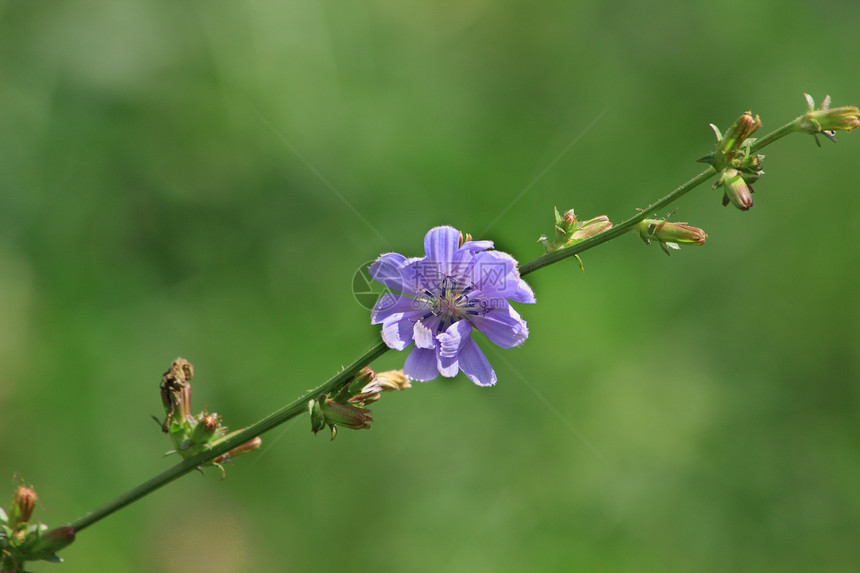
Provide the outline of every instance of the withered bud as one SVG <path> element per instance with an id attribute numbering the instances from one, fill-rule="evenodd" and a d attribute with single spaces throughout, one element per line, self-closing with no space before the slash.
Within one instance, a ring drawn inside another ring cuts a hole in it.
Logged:
<path id="1" fill-rule="evenodd" d="M 259 449 L 263 440 L 259 436 L 237 447 L 218 457 L 214 461 L 214 463 L 221 463 L 229 460 L 243 454 Z"/>
<path id="2" fill-rule="evenodd" d="M 161 397 L 166 416 L 162 426 L 162 431 L 166 433 L 172 424 L 183 425 L 187 422 L 191 415 L 190 409 L 191 405 L 191 386 L 189 382 L 193 377 L 193 367 L 186 359 L 178 358 L 172 364 L 168 371 L 164 373 L 160 387 Z"/>
<path id="3" fill-rule="evenodd" d="M 411 388 L 411 383 L 405 375 L 403 370 L 391 370 L 376 374 L 375 382 L 382 391 L 399 391 Z"/>

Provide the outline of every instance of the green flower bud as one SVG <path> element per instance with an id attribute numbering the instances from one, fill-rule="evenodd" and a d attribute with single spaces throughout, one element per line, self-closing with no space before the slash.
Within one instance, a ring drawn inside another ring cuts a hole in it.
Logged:
<path id="1" fill-rule="evenodd" d="M 860 128 L 860 109 L 853 106 L 846 106 L 830 109 L 831 101 L 829 94 L 825 97 L 820 108 L 815 109 L 814 100 L 809 94 L 804 94 L 808 107 L 808 111 L 800 120 L 797 127 L 798 131 L 803 131 L 817 137 L 818 132 L 835 142 L 834 131 L 845 131 L 849 132 L 853 129 Z"/>
<path id="2" fill-rule="evenodd" d="M 545 234 L 537 240 L 543 244 L 546 252 L 553 252 L 594 236 L 612 227 L 611 223 L 606 216 L 600 216 L 584 221 L 578 221 L 572 208 L 562 216 L 554 207 L 555 223 L 555 238 L 551 242 Z"/>
<path id="3" fill-rule="evenodd" d="M 73 528 L 69 526 L 64 526 L 42 533 L 38 533 L 30 538 L 28 541 L 21 549 L 22 558 L 28 561 L 43 560 L 61 563 L 62 559 L 56 555 L 56 552 L 70 545 L 75 539 L 75 532 Z"/>
<path id="4" fill-rule="evenodd" d="M 317 400 L 309 400 L 309 410 L 311 418 L 311 427 L 313 434 L 317 433 L 326 426 L 330 426 L 333 440 L 335 436 L 337 425 L 353 429 L 369 429 L 373 420 L 370 410 L 359 405 L 351 403 L 339 403 L 323 395 Z"/>
<path id="5" fill-rule="evenodd" d="M 730 128 L 721 138 L 718 128 L 712 124 L 711 125 L 717 135 L 719 142 L 717 147 L 717 151 L 727 155 L 736 153 L 744 143 L 755 131 L 761 127 L 761 122 L 757 114 L 754 119 L 750 111 L 746 111 Z"/>
<path id="6" fill-rule="evenodd" d="M 31 487 L 19 486 L 14 493 L 9 518 L 9 526 L 14 529 L 20 525 L 29 523 L 38 498 L 35 491 Z"/>
<path id="7" fill-rule="evenodd" d="M 691 226 L 684 222 L 672 222 L 656 219 L 646 219 L 637 224 L 640 236 L 646 244 L 650 244 L 651 240 L 657 240 L 665 252 L 669 255 L 669 249 L 678 250 L 681 244 L 688 245 L 703 245 L 708 235 L 701 229 Z"/>
<path id="8" fill-rule="evenodd" d="M 569 240 L 565 246 L 594 236 L 606 230 L 610 229 L 613 225 L 609 220 L 607 216 L 603 215 L 591 219 L 577 224 L 575 230 L 571 235 Z"/>
<path id="9" fill-rule="evenodd" d="M 747 173 L 760 175 L 760 165 L 764 155 L 750 155 L 750 145 L 755 140 L 750 137 L 762 124 L 758 116 L 753 117 L 750 111 L 747 111 L 734 123 L 724 136 L 716 125 L 710 124 L 717 138 L 718 142 L 715 151 L 699 159 L 698 161 L 712 165 L 718 172 L 728 168 L 735 168 Z"/>
<path id="10" fill-rule="evenodd" d="M 373 419 L 370 415 L 371 411 L 366 408 L 351 404 L 342 404 L 323 397 L 320 401 L 320 405 L 327 424 L 341 426 L 353 429 L 369 429 Z"/>
<path id="11" fill-rule="evenodd" d="M 189 441 L 195 445 L 201 445 L 210 443 L 221 428 L 220 423 L 220 416 L 216 413 L 210 414 L 206 413 L 202 413 L 199 420 L 195 426 L 189 437 Z"/>
<path id="12" fill-rule="evenodd" d="M 753 205 L 752 194 L 753 190 L 744 177 L 737 169 L 725 169 L 718 180 L 714 187 L 722 186 L 724 190 L 724 194 L 722 202 L 724 206 L 730 202 L 738 208 L 744 211 L 749 210 Z M 756 177 L 750 177 L 751 182 L 758 178 Z"/>
<path id="13" fill-rule="evenodd" d="M 361 369 L 347 386 L 348 390 L 348 397 L 352 397 L 362 392 L 364 388 L 372 382 L 375 376 L 374 372 L 369 366 Z"/>

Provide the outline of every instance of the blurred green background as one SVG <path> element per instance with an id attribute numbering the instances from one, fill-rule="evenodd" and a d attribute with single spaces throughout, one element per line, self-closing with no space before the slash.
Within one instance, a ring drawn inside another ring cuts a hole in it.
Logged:
<path id="1" fill-rule="evenodd" d="M 725 127 L 747 108 L 761 114 L 766 132 L 804 112 L 803 91 L 842 105 L 859 104 L 857 2 L 689 2 L 261 2 L 90 1 L 86 2 L 1 2 L 0 11 L 0 474 L 7 497 L 22 479 L 42 497 L 37 516 L 52 526 L 72 520 L 170 466 L 169 444 L 149 415 L 162 415 L 157 383 L 172 360 L 181 355 L 195 364 L 194 409 L 216 409 L 234 429 L 251 423 L 325 380 L 378 339 L 378 332 L 350 290 L 355 270 L 387 250 L 418 256 L 426 229 L 445 223 L 486 238 L 523 261 L 541 254 L 536 237 L 551 230 L 553 206 L 619 221 L 701 170 L 693 161 L 713 148 L 709 121 Z M 797 135 L 770 147 L 750 213 L 720 207 L 720 192 L 703 187 L 681 200 L 676 218 L 704 227 L 709 244 L 668 257 L 630 235 L 585 254 L 585 274 L 566 262 L 530 275 L 539 304 L 520 308 L 532 332 L 525 347 L 497 354 L 487 349 L 501 380 L 494 389 L 476 388 L 463 377 L 423 384 L 378 403 L 373 430 L 312 437 L 306 417 L 264 436 L 264 450 L 237 460 L 222 483 L 216 471 L 190 475 L 81 533 L 61 565 L 33 564 L 33 571 L 191 572 L 272 571 L 478 572 L 517 571 L 846 571 L 855 569 L 860 521 L 860 441 L 858 431 L 858 233 L 860 136 L 842 134 L 838 146 Z M 399 368 L 406 355 L 388 352 L 375 367 Z"/>

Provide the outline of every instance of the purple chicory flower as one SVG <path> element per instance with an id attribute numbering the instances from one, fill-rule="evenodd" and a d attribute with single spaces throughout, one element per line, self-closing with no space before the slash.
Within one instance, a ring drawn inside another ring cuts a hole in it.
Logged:
<path id="1" fill-rule="evenodd" d="M 474 383 L 483 386 L 495 385 L 497 377 L 490 363 L 471 336 L 474 328 L 483 332 L 491 342 L 505 349 L 521 345 L 528 338 L 528 330 L 525 322 L 508 302 L 536 303 L 530 286 L 519 275 L 517 261 L 508 254 L 494 250 L 492 241 L 461 241 L 461 233 L 448 225 L 431 229 L 424 239 L 425 257 L 408 258 L 396 253 L 383 254 L 370 266 L 369 275 L 392 291 L 379 299 L 371 312 L 371 324 L 382 324 L 382 338 L 389 347 L 400 351 L 416 343 L 405 362 L 403 371 L 410 380 L 429 381 L 439 376 L 454 377 L 461 370 Z"/>

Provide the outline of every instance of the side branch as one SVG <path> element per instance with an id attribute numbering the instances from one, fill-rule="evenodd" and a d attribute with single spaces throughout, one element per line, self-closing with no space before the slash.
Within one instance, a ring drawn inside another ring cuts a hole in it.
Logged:
<path id="1" fill-rule="evenodd" d="M 626 233 L 643 220 L 649 217 L 653 212 L 663 208 L 671 203 L 716 174 L 714 167 L 709 167 L 677 188 L 669 194 L 651 205 L 636 215 L 613 227 L 579 243 L 541 256 L 529 262 L 518 266 L 521 277 L 525 275 L 608 241 Z"/>
<path id="2" fill-rule="evenodd" d="M 381 340 L 347 367 L 317 388 L 308 392 L 293 402 L 220 443 L 211 449 L 176 465 L 113 500 L 85 516 L 68 524 L 74 531 L 78 532 L 167 484 L 240 445 L 307 411 L 308 400 L 333 390 L 356 375 L 360 369 L 385 353 L 389 349 Z"/>

